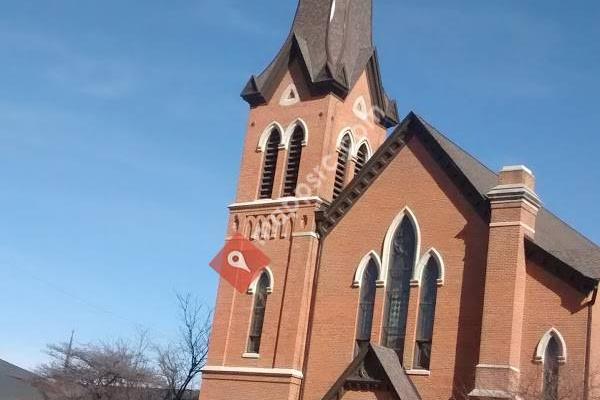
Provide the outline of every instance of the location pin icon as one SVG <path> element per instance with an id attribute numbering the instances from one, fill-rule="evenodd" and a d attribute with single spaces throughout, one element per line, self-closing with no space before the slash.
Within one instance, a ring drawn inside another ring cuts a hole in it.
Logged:
<path id="1" fill-rule="evenodd" d="M 228 255 L 228 263 L 231 267 L 243 270 L 249 273 L 251 273 L 251 272 L 242 253 L 239 251 L 231 251 Z"/>

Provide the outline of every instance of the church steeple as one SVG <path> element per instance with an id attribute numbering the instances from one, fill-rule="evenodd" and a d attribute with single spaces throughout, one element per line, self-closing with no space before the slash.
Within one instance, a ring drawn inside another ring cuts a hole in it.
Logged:
<path id="1" fill-rule="evenodd" d="M 291 31 L 282 48 L 273 61 L 260 75 L 252 76 L 242 93 L 242 97 L 253 106 L 268 102 L 291 61 L 297 58 L 301 61 L 312 91 L 316 93 L 333 93 L 343 98 L 351 91 L 363 72 L 367 69 L 373 92 L 374 104 L 381 110 L 380 121 L 384 126 L 394 126 L 398 121 L 396 103 L 387 97 L 381 81 L 377 56 L 372 37 L 372 0 L 299 0 L 298 6 Z"/>

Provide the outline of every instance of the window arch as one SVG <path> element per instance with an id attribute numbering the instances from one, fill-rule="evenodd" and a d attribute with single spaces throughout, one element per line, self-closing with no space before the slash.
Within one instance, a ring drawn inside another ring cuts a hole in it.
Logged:
<path id="1" fill-rule="evenodd" d="M 550 328 L 542 337 L 536 349 L 535 362 L 543 364 L 545 362 L 546 352 L 547 347 L 551 339 L 554 338 L 558 342 L 560 351 L 558 360 L 562 364 L 566 363 L 567 359 L 567 347 L 564 338 L 560 332 L 555 328 Z"/>
<path id="2" fill-rule="evenodd" d="M 278 157 L 279 145 L 281 142 L 281 133 L 278 128 L 273 128 L 269 136 L 265 146 L 265 150 L 261 182 L 259 195 L 261 199 L 267 199 L 272 197 Z"/>
<path id="3" fill-rule="evenodd" d="M 247 291 L 248 294 L 252 295 L 256 293 L 257 292 L 258 284 L 263 275 L 266 274 L 268 275 L 268 279 L 267 294 L 272 294 L 275 283 L 274 275 L 270 267 L 265 267 L 263 271 L 250 285 Z"/>
<path id="4" fill-rule="evenodd" d="M 549 341 L 546 347 L 544 359 L 543 390 L 543 400 L 558 400 L 559 384 L 559 378 L 560 364 L 559 360 L 561 351 L 559 342 L 555 336 L 552 336 Z"/>
<path id="5" fill-rule="evenodd" d="M 355 171 L 355 175 L 358 175 L 368 160 L 369 158 L 369 150 L 368 146 L 366 142 L 364 142 L 359 148 L 357 152 L 356 158 Z"/>
<path id="6" fill-rule="evenodd" d="M 259 354 L 261 341 L 268 295 L 270 285 L 271 285 L 269 273 L 264 270 L 258 280 L 255 290 L 254 297 L 254 301 L 252 313 L 252 319 L 249 336 L 247 352 L 253 354 Z"/>
<path id="7" fill-rule="evenodd" d="M 427 251 L 426 251 L 417 264 L 414 272 L 413 283 L 420 285 L 423 281 L 424 274 L 425 268 L 428 265 L 433 257 L 437 263 L 439 273 L 437 282 L 438 286 L 443 286 L 445 279 L 445 265 L 442 256 L 435 248 L 431 248 Z"/>
<path id="8" fill-rule="evenodd" d="M 410 293 L 410 285 L 413 274 L 417 250 L 417 234 L 411 220 L 405 215 L 395 232 L 392 240 L 388 268 L 386 303 L 386 315 L 384 325 L 384 332 L 383 345 L 395 350 L 401 361 L 403 358 L 406 333 L 406 326 Z"/>
<path id="9" fill-rule="evenodd" d="M 558 400 L 560 375 L 560 365 L 567 363 L 567 347 L 564 338 L 557 329 L 552 328 L 543 335 L 536 349 L 535 361 L 543 365 L 543 377 L 542 398 L 545 400 Z"/>
<path id="10" fill-rule="evenodd" d="M 298 180 L 303 144 L 305 140 L 305 133 L 301 126 L 296 126 L 291 136 L 289 144 L 287 165 L 284 186 L 284 196 L 295 196 Z"/>
<path id="11" fill-rule="evenodd" d="M 338 153 L 338 157 L 335 178 L 334 184 L 333 199 L 335 200 L 339 195 L 342 191 L 344 187 L 347 173 L 347 166 L 351 150 L 352 144 L 351 134 L 348 132 L 343 136 L 339 146 Z"/>
<path id="12" fill-rule="evenodd" d="M 364 271 L 361 283 L 360 298 L 358 313 L 358 319 L 356 337 L 357 343 L 361 346 L 370 343 L 372 329 L 374 308 L 377 282 L 379 273 L 379 269 L 375 260 L 371 259 Z"/>
<path id="13" fill-rule="evenodd" d="M 419 310 L 414 362 L 414 369 L 430 370 L 431 354 L 436 305 L 437 299 L 437 290 L 440 277 L 440 267 L 435 257 L 430 257 L 423 271 L 421 283 Z"/>
<path id="14" fill-rule="evenodd" d="M 354 276 L 354 280 L 352 286 L 355 288 L 360 288 L 363 280 L 363 276 L 367 267 L 368 267 L 372 261 L 378 267 L 377 287 L 383 287 L 384 283 L 382 279 L 383 271 L 381 259 L 378 254 L 374 251 L 369 251 L 361 260 L 357 268 Z"/>

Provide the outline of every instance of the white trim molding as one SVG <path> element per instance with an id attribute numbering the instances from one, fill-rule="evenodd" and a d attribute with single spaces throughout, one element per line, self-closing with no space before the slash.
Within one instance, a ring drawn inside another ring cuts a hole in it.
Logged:
<path id="1" fill-rule="evenodd" d="M 432 257 L 436 260 L 438 267 L 439 275 L 437 281 L 438 286 L 443 286 L 445 279 L 445 265 L 442 256 L 435 248 L 431 248 L 426 251 L 417 264 L 416 268 L 414 270 L 413 281 L 417 286 L 421 286 L 423 275 L 425 268 Z"/>
<path id="2" fill-rule="evenodd" d="M 341 130 L 338 136 L 336 143 L 336 151 L 337 149 L 338 153 L 341 147 L 341 142 L 347 133 L 350 137 L 350 142 L 351 142 L 349 150 L 349 155 L 351 158 L 354 153 L 355 145 L 356 142 L 354 132 L 352 128 L 350 127 L 345 127 L 345 128 Z"/>
<path id="3" fill-rule="evenodd" d="M 522 227 L 530 232 L 530 233 L 535 235 L 536 230 L 527 224 L 521 221 L 516 221 L 518 222 L 500 222 L 490 223 L 490 228 L 505 227 L 518 226 Z"/>
<path id="4" fill-rule="evenodd" d="M 291 138 L 296 128 L 299 127 L 303 130 L 304 136 L 302 143 L 302 146 L 306 146 L 308 143 L 308 126 L 305 121 L 301 118 L 296 118 L 293 122 L 289 124 L 282 136 L 282 140 L 283 148 L 288 149 L 291 141 Z"/>
<path id="5" fill-rule="evenodd" d="M 336 9 L 336 0 L 333 0 L 332 2 L 330 14 L 329 20 L 330 22 L 333 21 L 335 15 Z"/>
<path id="6" fill-rule="evenodd" d="M 365 271 L 370 261 L 373 260 L 377 266 L 378 272 L 378 278 L 376 282 L 377 287 L 384 287 L 384 282 L 382 279 L 382 272 L 383 274 L 381 259 L 379 255 L 373 250 L 372 250 L 364 256 L 361 260 L 355 272 L 353 284 L 352 286 L 355 288 L 360 288 L 362 283 L 362 279 Z"/>
<path id="7" fill-rule="evenodd" d="M 280 106 L 290 106 L 298 103 L 300 100 L 299 94 L 295 84 L 291 83 L 283 92 L 279 102 Z"/>
<path id="8" fill-rule="evenodd" d="M 242 356 L 242 358 L 249 359 L 260 359 L 260 354 L 256 353 L 244 353 Z"/>
<path id="9" fill-rule="evenodd" d="M 567 347 L 564 338 L 560 332 L 555 328 L 550 328 L 543 336 L 537 346 L 535 355 L 534 362 L 542 364 L 545 362 L 545 355 L 547 347 L 551 339 L 554 338 L 559 342 L 560 348 L 559 363 L 564 364 L 567 362 Z"/>
<path id="10" fill-rule="evenodd" d="M 266 272 L 269 277 L 269 285 L 267 288 L 267 293 L 269 294 L 273 293 L 274 288 L 275 284 L 274 275 L 270 267 L 265 267 L 260 273 L 252 282 L 249 287 L 247 291 L 247 294 L 253 295 L 256 291 L 256 289 L 258 282 L 262 275 L 262 274 Z"/>
<path id="11" fill-rule="evenodd" d="M 294 369 L 270 368 L 244 367 L 211 366 L 205 366 L 202 370 L 203 373 L 210 373 L 233 374 L 250 375 L 271 376 L 292 377 L 300 379 L 304 379 L 302 372 Z"/>
<path id="12" fill-rule="evenodd" d="M 477 368 L 488 369 L 501 369 L 510 370 L 517 373 L 520 373 L 520 369 L 517 368 L 509 365 L 489 364 L 479 364 L 475 367 Z"/>
<path id="13" fill-rule="evenodd" d="M 311 237 L 317 239 L 319 239 L 319 237 L 318 233 L 310 231 L 305 231 L 307 232 L 296 232 L 292 233 L 292 237 L 296 238 L 301 237 Z"/>
<path id="14" fill-rule="evenodd" d="M 368 119 L 369 115 L 369 111 L 364 96 L 359 96 L 355 101 L 353 105 L 353 112 L 355 116 L 364 121 Z"/>
<path id="15" fill-rule="evenodd" d="M 530 169 L 524 165 L 512 165 L 508 166 L 504 166 L 501 170 L 501 172 L 523 171 L 527 173 L 532 176 L 534 176 L 534 175 L 531 169 Z"/>
<path id="16" fill-rule="evenodd" d="M 285 130 L 281 124 L 276 121 L 272 121 L 267 127 L 261 134 L 257 148 L 256 152 L 264 152 L 266 148 L 266 145 L 270 135 L 275 128 L 279 131 L 282 142 L 280 142 L 279 146 L 283 145 L 283 139 Z"/>
<path id="17" fill-rule="evenodd" d="M 276 199 L 262 199 L 246 202 L 234 203 L 227 206 L 231 210 L 241 210 L 251 208 L 255 208 L 264 207 L 268 208 L 280 206 L 283 207 L 283 212 L 287 207 L 295 209 L 305 204 L 324 204 L 328 202 L 317 196 L 310 196 L 308 197 L 284 197 Z"/>
<path id="18" fill-rule="evenodd" d="M 501 390 L 474 389 L 469 395 L 471 397 L 485 398 L 496 399 L 514 399 L 514 397 L 511 393 Z M 517 397 L 518 400 L 521 400 L 521 398 Z"/>
<path id="19" fill-rule="evenodd" d="M 419 376 L 429 376 L 431 375 L 431 371 L 427 370 L 417 369 L 409 369 L 405 370 L 405 372 L 407 375 Z"/>
<path id="20" fill-rule="evenodd" d="M 412 224 L 415 231 L 416 240 L 415 259 L 415 264 L 413 267 L 413 272 L 416 267 L 416 263 L 420 260 L 421 232 L 417 219 L 413 211 L 407 206 L 398 213 L 392 222 L 385 236 L 382 255 L 383 275 L 382 279 L 386 287 L 387 285 L 389 268 L 392 256 L 392 248 L 394 237 L 404 218 L 408 218 Z"/>
<path id="21" fill-rule="evenodd" d="M 358 152 L 363 145 L 366 145 L 367 149 L 367 161 L 370 159 L 373 153 L 372 148 L 367 138 L 363 138 L 357 143 L 353 157 L 356 158 L 358 157 Z"/>

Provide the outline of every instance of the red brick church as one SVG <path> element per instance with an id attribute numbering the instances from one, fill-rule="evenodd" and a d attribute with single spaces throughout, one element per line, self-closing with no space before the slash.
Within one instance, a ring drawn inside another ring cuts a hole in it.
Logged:
<path id="1" fill-rule="evenodd" d="M 260 247 L 272 262 L 242 295 L 222 279 L 219 288 L 208 362 L 203 372 L 200 400 L 418 400 L 537 398 L 547 400 L 592 398 L 600 368 L 600 304 L 595 304 L 600 274 L 600 248 L 544 208 L 536 192 L 534 173 L 524 166 L 508 166 L 495 173 L 413 112 L 400 120 L 395 103 L 384 89 L 372 36 L 372 0 L 300 0 L 290 33 L 279 53 L 262 73 L 251 78 L 241 94 L 250 108 L 236 202 L 230 205 L 229 237 L 240 233 Z"/>

